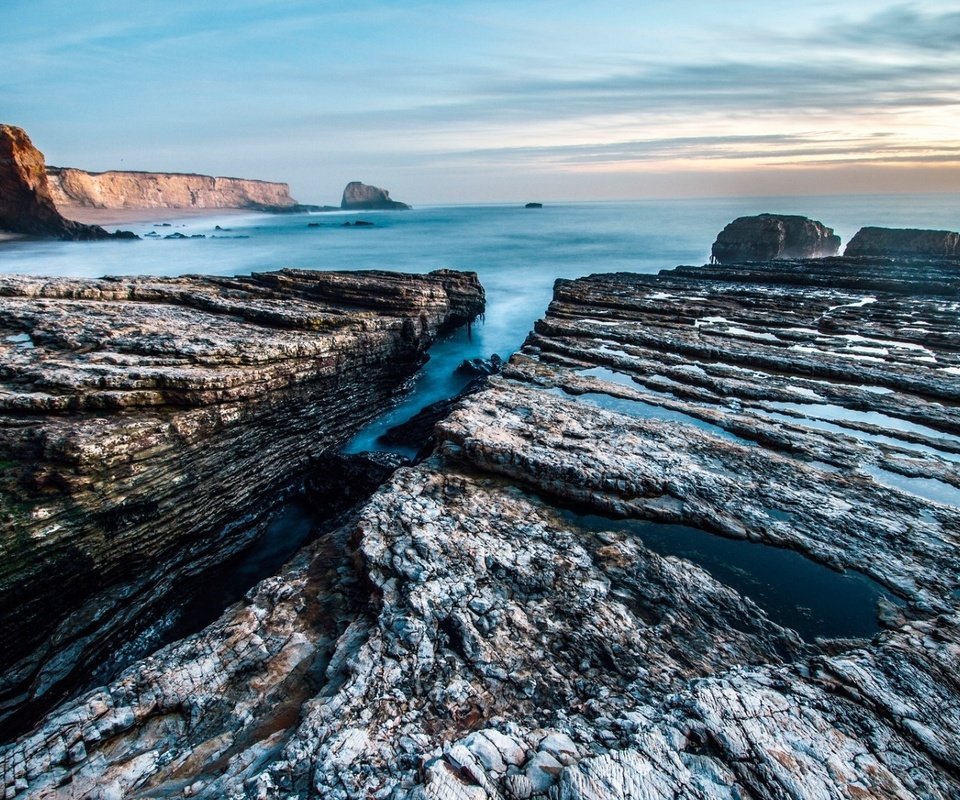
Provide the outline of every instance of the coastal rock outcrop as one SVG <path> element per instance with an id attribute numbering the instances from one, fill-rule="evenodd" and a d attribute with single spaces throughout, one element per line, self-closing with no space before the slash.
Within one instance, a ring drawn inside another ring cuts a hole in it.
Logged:
<path id="1" fill-rule="evenodd" d="M 754 216 L 740 217 L 727 225 L 718 235 L 712 247 L 712 259 L 723 264 L 780 259 L 816 258 L 835 255 L 840 247 L 840 238 L 820 222 L 796 215 L 761 214 Z"/>
<path id="2" fill-rule="evenodd" d="M 416 466 L 402 467 L 340 528 L 310 545 L 210 627 L 129 667 L 116 681 L 64 704 L 28 735 L 0 750 L 0 770 L 10 797 L 124 796 L 390 798 L 416 800 L 595 800 L 599 798 L 954 797 L 960 784 L 955 732 L 960 724 L 960 357 L 955 265 L 832 259 L 598 276 L 557 283 L 553 301 L 518 355 L 435 427 L 435 452 Z"/>
<path id="3" fill-rule="evenodd" d="M 897 229 L 877 227 L 863 227 L 854 236 L 847 245 L 844 252 L 846 256 L 894 257 L 907 258 L 960 258 L 960 232 L 914 229 Z"/>
<path id="4" fill-rule="evenodd" d="M 347 184 L 343 193 L 341 204 L 342 210 L 402 210 L 411 208 L 407 204 L 390 199 L 388 190 L 355 181 Z"/>
<path id="5" fill-rule="evenodd" d="M 112 234 L 98 226 L 88 225 L 65 219 L 58 210 L 46 174 L 44 156 L 33 144 L 24 130 L 15 126 L 3 124 L 0 128 L 0 230 L 35 236 L 77 240 L 105 239 L 117 236 L 124 238 L 136 238 L 132 233 Z"/>
<path id="6" fill-rule="evenodd" d="M 297 202 L 289 195 L 289 184 L 256 180 L 195 174 L 130 171 L 89 172 L 79 169 L 50 166 L 47 170 L 50 193 L 55 205 L 66 213 L 72 208 L 120 209 L 175 208 L 282 210 L 297 208 Z"/>
<path id="7" fill-rule="evenodd" d="M 120 278 L 93 280 L 7 276 L 0 279 L 0 549 L 0 725 L 24 721 L 114 650 L 134 626 L 163 609 L 164 598 L 186 576 L 200 574 L 256 539 L 266 513 L 306 471 L 313 457 L 345 440 L 391 403 L 394 392 L 424 361 L 426 349 L 440 331 L 466 323 L 483 310 L 484 296 L 475 274 L 441 270 L 425 275 L 378 272 L 322 272 L 287 270 L 244 277 Z"/>

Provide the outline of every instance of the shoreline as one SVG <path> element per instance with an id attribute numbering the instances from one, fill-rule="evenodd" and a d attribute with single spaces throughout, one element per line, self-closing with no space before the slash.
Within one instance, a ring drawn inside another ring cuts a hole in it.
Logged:
<path id="1" fill-rule="evenodd" d="M 103 226 L 130 224 L 141 224 L 181 219 L 240 215 L 258 213 L 255 209 L 227 208 L 173 208 L 169 207 L 109 209 L 105 208 L 91 208 L 79 206 L 65 206 L 58 209 L 65 218 L 78 222 Z"/>

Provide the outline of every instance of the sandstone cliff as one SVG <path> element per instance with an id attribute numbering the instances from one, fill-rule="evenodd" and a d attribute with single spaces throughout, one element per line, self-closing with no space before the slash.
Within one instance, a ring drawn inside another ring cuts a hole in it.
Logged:
<path id="1" fill-rule="evenodd" d="M 836 255 L 840 245 L 840 238 L 829 228 L 820 223 L 801 216 L 787 215 L 761 214 L 756 216 L 738 218 L 729 224 L 721 231 L 712 247 L 712 258 L 720 264 L 778 259 L 813 258 Z"/>
<path id="2" fill-rule="evenodd" d="M 46 169 L 52 198 L 58 207 L 65 210 L 75 206 L 112 209 L 147 208 L 259 208 L 281 209 L 298 205 L 290 195 L 288 184 L 254 180 L 193 174 L 117 171 L 94 173 L 72 168 L 51 167 Z"/>
<path id="3" fill-rule="evenodd" d="M 857 232 L 845 248 L 845 256 L 880 256 L 912 258 L 960 258 L 960 232 L 914 229 L 896 229 L 876 227 L 864 227 Z"/>
<path id="4" fill-rule="evenodd" d="M 257 535 L 260 515 L 302 474 L 311 457 L 341 442 L 390 404 L 395 388 L 421 365 L 427 347 L 442 329 L 468 322 L 483 310 L 483 292 L 474 274 L 440 271 L 421 276 L 394 273 L 283 271 L 244 278 L 116 279 L 88 280 L 0 277 L 0 549 L 0 723 L 23 720 L 124 641 L 132 626 L 162 607 L 164 598 L 184 576 L 200 574 L 249 543 Z"/>
<path id="5" fill-rule="evenodd" d="M 0 770 L 10 797 L 157 796 L 427 800 L 734 800 L 738 798 L 953 798 L 960 787 L 960 663 L 960 412 L 956 264 L 945 265 L 835 259 L 613 275 L 557 282 L 553 302 L 523 347 L 486 389 L 465 399 L 436 429 L 437 450 L 420 464 L 399 469 L 353 518 L 309 547 L 205 630 L 132 666 L 119 679 L 63 705 L 36 730 L 0 751 Z"/>
<path id="6" fill-rule="evenodd" d="M 64 218 L 57 209 L 45 169 L 44 156 L 32 143 L 24 130 L 11 125 L 0 125 L 0 229 L 27 235 L 81 240 L 110 238 L 114 235 L 97 226 L 81 224 Z M 137 238 L 130 234 L 123 234 L 123 238 Z"/>
<path id="7" fill-rule="evenodd" d="M 407 204 L 390 199 L 388 190 L 356 181 L 348 183 L 344 190 L 340 207 L 345 210 L 402 210 L 411 208 Z"/>

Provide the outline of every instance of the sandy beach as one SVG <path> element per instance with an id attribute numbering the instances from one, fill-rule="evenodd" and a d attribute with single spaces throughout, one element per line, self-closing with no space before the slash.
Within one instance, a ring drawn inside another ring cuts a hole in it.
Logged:
<path id="1" fill-rule="evenodd" d="M 143 208 L 111 209 L 76 206 L 63 206 L 58 209 L 65 218 L 79 222 L 104 226 L 157 222 L 198 217 L 228 216 L 253 213 L 249 209 L 226 208 Z"/>

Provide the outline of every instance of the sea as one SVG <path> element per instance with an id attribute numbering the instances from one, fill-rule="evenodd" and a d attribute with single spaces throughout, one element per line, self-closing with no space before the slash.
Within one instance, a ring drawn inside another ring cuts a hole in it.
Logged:
<path id="1" fill-rule="evenodd" d="M 455 394 L 470 379 L 455 372 L 462 360 L 498 354 L 505 359 L 518 349 L 551 300 L 554 280 L 615 271 L 650 273 L 675 266 L 706 264 L 715 235 L 735 217 L 766 212 L 805 215 L 831 226 L 845 244 L 862 225 L 957 230 L 960 226 L 960 194 L 871 195 L 653 200 L 630 202 L 545 203 L 543 208 L 527 209 L 521 204 L 423 206 L 407 211 L 275 215 L 247 213 L 123 225 L 144 237 L 141 241 L 69 242 L 14 241 L 0 245 L 0 273 L 90 277 L 126 275 L 241 275 L 287 267 L 326 270 L 382 269 L 417 273 L 443 268 L 476 271 L 487 293 L 485 318 L 438 341 L 431 347 L 429 360 L 395 407 L 361 431 L 345 448 L 349 453 L 382 448 L 377 437 L 428 404 Z M 653 532 L 670 553 L 694 559 L 756 599 L 767 593 L 765 607 L 775 618 L 807 635 L 869 635 L 876 630 L 875 603 L 885 592 L 861 575 L 840 575 L 817 565 L 817 583 L 795 565 L 759 563 L 757 554 L 726 553 L 736 545 L 699 538 L 694 546 L 675 531 Z M 203 626 L 260 578 L 270 574 L 311 534 L 311 511 L 293 502 L 280 510 L 266 537 L 218 580 L 211 580 L 182 634 Z M 830 597 L 827 609 L 816 609 L 816 594 Z M 165 239 L 173 233 L 206 238 Z M 797 579 L 786 583 L 782 580 L 785 571 Z M 344 225 L 362 220 L 370 226 Z"/>
<path id="2" fill-rule="evenodd" d="M 18 241 L 0 245 L 0 273 L 92 277 L 112 275 L 241 275 L 289 267 L 323 270 L 383 269 L 418 273 L 443 268 L 477 271 L 487 294 L 487 311 L 482 320 L 435 343 L 429 360 L 398 407 L 359 434 L 348 446 L 349 452 L 376 448 L 379 434 L 431 402 L 454 394 L 469 380 L 454 370 L 465 359 L 497 354 L 505 358 L 518 349 L 551 300 L 554 280 L 615 271 L 652 273 L 672 266 L 705 264 L 718 231 L 738 216 L 767 212 L 806 215 L 833 228 L 845 244 L 861 226 L 910 227 L 956 230 L 960 227 L 960 194 L 895 195 L 868 195 L 650 200 L 630 202 L 545 203 L 543 208 L 528 209 L 519 204 L 424 206 L 407 211 L 334 212 L 290 215 L 236 214 L 123 225 L 140 235 L 158 234 L 140 241 L 62 242 Z M 165 239 L 173 233 L 207 238 Z M 362 219 L 372 226 L 344 226 Z"/>

